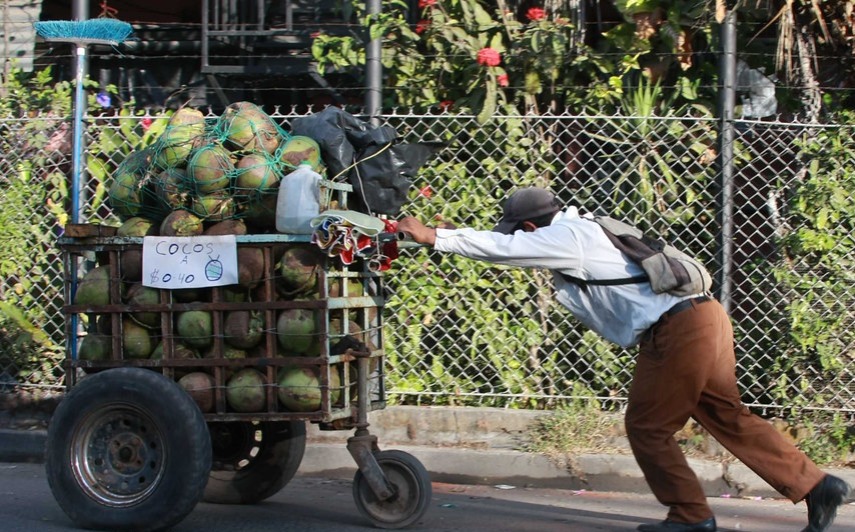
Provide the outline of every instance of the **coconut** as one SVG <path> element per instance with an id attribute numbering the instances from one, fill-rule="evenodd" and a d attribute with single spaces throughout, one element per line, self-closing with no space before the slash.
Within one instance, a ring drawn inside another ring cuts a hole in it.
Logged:
<path id="1" fill-rule="evenodd" d="M 228 105 L 221 116 L 219 128 L 226 134 L 226 145 L 235 152 L 239 150 L 261 152 L 272 154 L 276 151 L 282 139 L 279 129 L 270 117 L 258 106 L 250 102 L 238 102 Z"/>
<path id="2" fill-rule="evenodd" d="M 199 217 L 208 222 L 217 222 L 229 219 L 234 217 L 236 211 L 234 198 L 230 196 L 227 191 L 222 190 L 205 195 L 194 196 L 192 200 L 190 210 Z"/>
<path id="3" fill-rule="evenodd" d="M 242 216 L 249 226 L 262 232 L 267 232 L 275 227 L 275 215 L 278 198 L 278 194 L 269 193 L 265 193 L 242 205 Z"/>
<path id="4" fill-rule="evenodd" d="M 216 349 L 216 345 L 211 346 L 202 353 L 203 358 L 212 359 L 238 359 L 247 358 L 249 355 L 247 351 L 239 348 L 233 347 L 227 344 L 223 344 L 220 349 Z"/>
<path id="5" fill-rule="evenodd" d="M 186 207 L 188 203 L 189 192 L 188 187 L 189 183 L 189 179 L 185 170 L 177 168 L 167 168 L 160 173 L 153 179 L 155 195 L 160 203 L 168 210 L 180 209 Z"/>
<path id="6" fill-rule="evenodd" d="M 122 280 L 131 283 L 140 282 L 142 277 L 142 253 L 141 249 L 126 249 L 121 252 L 120 259 L 120 270 Z"/>
<path id="7" fill-rule="evenodd" d="M 277 267 L 280 275 L 277 279 L 277 287 L 283 295 L 293 297 L 309 293 L 317 287 L 317 272 L 323 261 L 323 255 L 318 248 L 309 246 L 293 246 L 288 248 L 278 262 Z"/>
<path id="8" fill-rule="evenodd" d="M 234 347 L 241 349 L 250 349 L 256 346 L 261 340 L 264 334 L 264 317 L 262 311 L 239 311 L 227 312 L 224 319 L 224 335 L 226 343 Z"/>
<path id="9" fill-rule="evenodd" d="M 91 361 L 98 361 L 109 360 L 112 350 L 112 337 L 108 335 L 90 333 L 82 338 L 78 351 L 78 356 L 80 360 Z"/>
<path id="10" fill-rule="evenodd" d="M 160 168 L 181 167 L 186 166 L 187 158 L 192 150 L 203 142 L 205 130 L 205 117 L 201 111 L 186 107 L 178 110 L 171 116 L 164 132 L 155 144 L 155 162 Z"/>
<path id="11" fill-rule="evenodd" d="M 144 286 L 140 283 L 136 283 L 131 285 L 126 294 L 126 303 L 132 307 L 142 305 L 156 305 L 160 303 L 160 292 L 158 289 Z M 138 324 L 148 328 L 156 328 L 160 326 L 160 312 L 133 312 L 128 315 Z"/>
<path id="12" fill-rule="evenodd" d="M 87 272 L 77 285 L 73 301 L 75 305 L 96 306 L 110 304 L 110 271 L 109 266 L 97 266 Z"/>
<path id="13" fill-rule="evenodd" d="M 219 235 L 247 235 L 247 228 L 244 221 L 237 219 L 229 219 L 221 221 L 215 223 L 203 231 L 204 235 L 218 236 Z"/>
<path id="14" fill-rule="evenodd" d="M 296 354 L 305 354 L 318 344 L 317 331 L 317 321 L 313 309 L 287 309 L 281 312 L 277 320 L 277 336 L 279 344 L 285 352 Z"/>
<path id="15" fill-rule="evenodd" d="M 176 331 L 183 342 L 192 347 L 199 348 L 206 348 L 213 344 L 213 325 L 211 313 L 203 310 L 192 310 L 179 313 L 176 322 Z"/>
<path id="16" fill-rule="evenodd" d="M 186 374 L 178 380 L 178 384 L 189 394 L 202 412 L 209 412 L 213 411 L 215 402 L 214 387 L 215 389 L 215 381 L 213 377 L 206 373 L 197 371 Z"/>
<path id="17" fill-rule="evenodd" d="M 229 378 L 226 388 L 226 399 L 230 407 L 237 412 L 258 412 L 264 409 L 266 402 L 266 393 L 265 389 L 266 379 L 264 375 L 259 371 L 253 368 L 244 368 L 233 375 Z"/>
<path id="18" fill-rule="evenodd" d="M 309 163 L 314 171 L 320 172 L 322 168 L 321 150 L 317 142 L 312 138 L 305 136 L 295 135 L 282 144 L 276 154 L 277 160 L 286 168 L 295 168 L 302 163 Z"/>
<path id="19" fill-rule="evenodd" d="M 142 197 L 143 179 L 151 163 L 151 152 L 147 149 L 133 151 L 119 166 L 113 175 L 113 179 L 108 190 L 108 198 L 110 206 L 120 218 L 127 219 L 139 215 L 143 206 Z"/>
<path id="20" fill-rule="evenodd" d="M 198 352 L 193 348 L 181 343 L 175 342 L 173 345 L 173 350 L 171 359 L 175 360 L 178 359 L 190 359 L 199 358 Z M 159 342 L 148 358 L 159 360 L 164 360 L 164 347 L 163 342 Z"/>
<path id="21" fill-rule="evenodd" d="M 156 235 L 157 234 L 158 226 L 155 222 L 147 218 L 138 216 L 127 219 L 116 231 L 116 237 L 140 237 Z"/>
<path id="22" fill-rule="evenodd" d="M 319 375 L 323 368 L 313 367 L 295 367 L 282 369 L 277 382 L 278 387 L 277 394 L 280 401 L 288 410 L 298 412 L 308 412 L 320 410 L 322 403 L 322 389 Z M 331 405 L 339 401 L 341 393 L 341 380 L 337 368 L 330 366 L 330 375 L 329 392 Z"/>
<path id="23" fill-rule="evenodd" d="M 201 218 L 186 210 L 175 210 L 168 214 L 163 220 L 160 226 L 160 234 L 164 236 L 190 236 L 201 235 L 204 229 L 203 222 Z"/>
<path id="24" fill-rule="evenodd" d="M 251 289 L 257 286 L 262 279 L 264 274 L 264 254 L 262 248 L 242 246 L 238 248 L 237 252 L 238 272 L 238 283 L 242 288 Z"/>
<path id="25" fill-rule="evenodd" d="M 199 148 L 192 153 L 187 169 L 190 178 L 195 187 L 195 191 L 201 194 L 205 194 L 225 189 L 229 186 L 231 176 L 234 172 L 234 164 L 230 152 L 222 146 L 217 144 L 210 144 Z"/>
<path id="26" fill-rule="evenodd" d="M 126 359 L 137 359 L 148 358 L 152 352 L 154 347 L 153 341 L 151 335 L 147 329 L 139 325 L 131 319 L 123 319 L 122 324 L 122 337 L 123 357 Z"/>
<path id="27" fill-rule="evenodd" d="M 251 196 L 259 193 L 276 191 L 278 194 L 279 177 L 275 169 L 275 162 L 266 155 L 255 153 L 251 153 L 241 158 L 236 166 L 237 171 L 237 175 L 235 183 L 236 192 L 240 194 Z"/>

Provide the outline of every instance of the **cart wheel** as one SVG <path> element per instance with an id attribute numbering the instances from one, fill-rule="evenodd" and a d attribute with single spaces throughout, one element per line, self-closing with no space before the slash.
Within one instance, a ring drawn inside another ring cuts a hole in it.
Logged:
<path id="1" fill-rule="evenodd" d="M 219 422 L 209 423 L 213 452 L 213 466 L 204 495 L 205 502 L 224 504 L 251 504 L 259 502 L 277 493 L 294 477 L 302 460 L 306 444 L 306 427 L 304 421 L 282 422 Z"/>
<path id="2" fill-rule="evenodd" d="M 138 368 L 116 368 L 88 376 L 70 391 L 57 408 L 49 424 L 46 447 L 46 474 L 52 493 L 62 509 L 77 526 L 88 529 L 150 531 L 163 530 L 181 521 L 201 499 L 211 466 L 211 444 L 203 415 L 191 397 L 174 382 L 154 371 Z"/>
<path id="3" fill-rule="evenodd" d="M 353 485 L 353 495 L 359 511 L 370 520 L 376 527 L 388 529 L 407 527 L 420 519 L 426 510 L 432 495 L 432 489 L 428 472 L 418 459 L 403 451 L 391 450 L 375 452 L 374 456 L 387 479 L 394 489 L 396 494 L 386 500 L 379 500 L 359 469 L 355 475 Z"/>

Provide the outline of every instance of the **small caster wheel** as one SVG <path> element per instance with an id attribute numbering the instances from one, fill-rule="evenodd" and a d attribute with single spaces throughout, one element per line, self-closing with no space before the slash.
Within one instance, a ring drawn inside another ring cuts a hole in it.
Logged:
<path id="1" fill-rule="evenodd" d="M 426 510 L 431 499 L 432 489 L 428 472 L 418 459 L 403 451 L 391 450 L 376 452 L 374 456 L 387 480 L 394 490 L 394 494 L 389 499 L 383 500 L 378 498 L 366 480 L 361 471 L 357 471 L 353 484 L 353 494 L 358 510 L 378 528 L 391 529 L 401 528 L 411 525 L 420 519 Z"/>

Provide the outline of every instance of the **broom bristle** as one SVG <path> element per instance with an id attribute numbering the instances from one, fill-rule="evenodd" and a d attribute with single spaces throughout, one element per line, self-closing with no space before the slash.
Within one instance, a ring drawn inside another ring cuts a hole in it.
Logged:
<path id="1" fill-rule="evenodd" d="M 117 45 L 127 39 L 133 31 L 130 24 L 114 19 L 103 18 L 76 21 L 57 20 L 34 22 L 34 28 L 37 33 L 47 41 L 58 41 L 78 43 L 101 43 Z"/>

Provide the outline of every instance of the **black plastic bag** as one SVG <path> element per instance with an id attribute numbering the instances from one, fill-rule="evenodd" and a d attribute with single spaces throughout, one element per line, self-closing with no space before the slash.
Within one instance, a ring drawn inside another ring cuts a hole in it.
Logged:
<path id="1" fill-rule="evenodd" d="M 291 134 L 311 137 L 319 144 L 329 179 L 346 175 L 354 190 L 358 206 L 350 207 L 369 214 L 398 215 L 401 207 L 407 200 L 411 179 L 433 154 L 443 146 L 439 143 L 423 143 L 407 144 L 398 142 L 396 130 L 389 126 L 375 126 L 359 119 L 337 107 L 330 106 L 320 112 L 291 121 Z"/>

